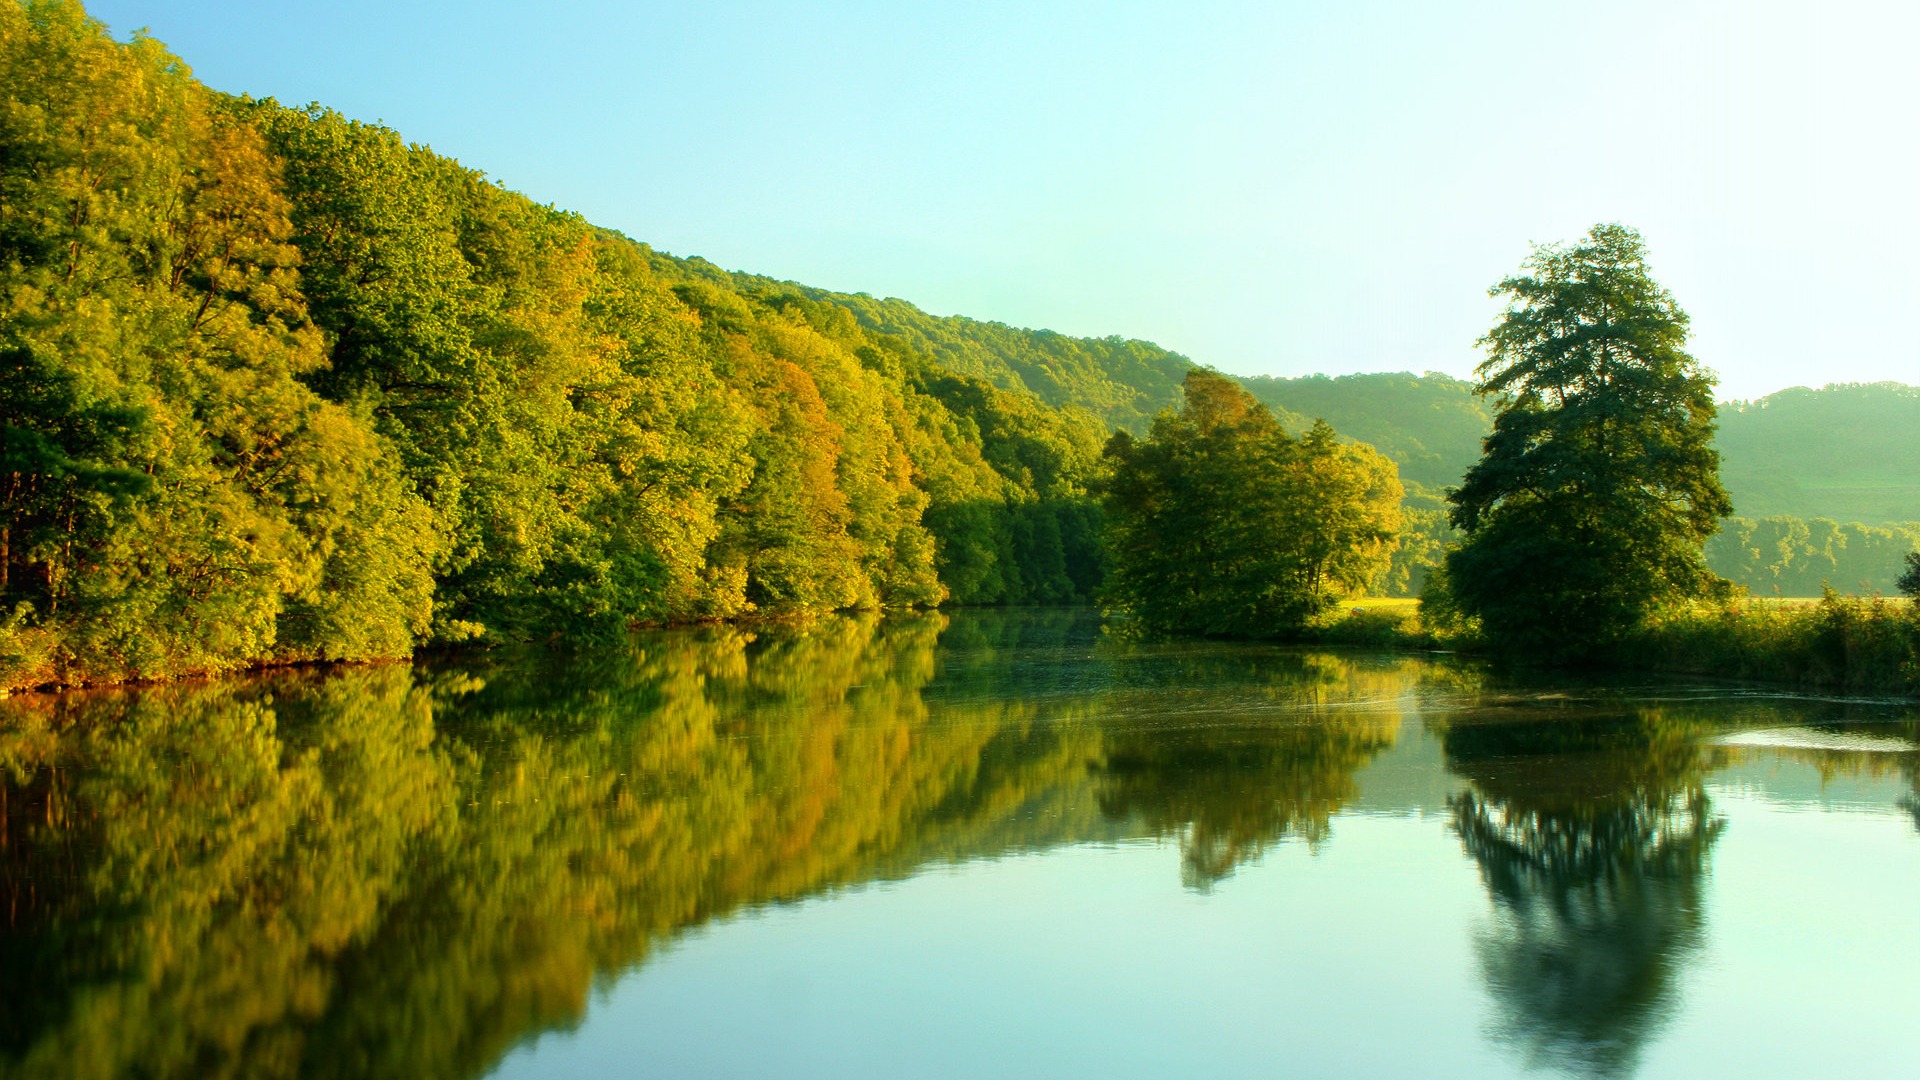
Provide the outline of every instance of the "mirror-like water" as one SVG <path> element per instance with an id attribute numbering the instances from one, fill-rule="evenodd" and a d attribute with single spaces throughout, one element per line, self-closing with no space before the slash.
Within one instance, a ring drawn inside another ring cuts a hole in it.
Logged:
<path id="1" fill-rule="evenodd" d="M 1103 642 L 1087 613 L 1031 612 L 834 620 L 806 628 L 647 635 L 619 654 L 482 659 L 0 702 L 0 1078 L 156 1076 L 1485 1076 L 1920 1075 L 1911 1019 L 1920 998 L 1920 716 L 1912 705 L 1833 702 L 1677 683 L 1520 683 L 1428 659 L 1208 645 L 1130 646 Z"/>

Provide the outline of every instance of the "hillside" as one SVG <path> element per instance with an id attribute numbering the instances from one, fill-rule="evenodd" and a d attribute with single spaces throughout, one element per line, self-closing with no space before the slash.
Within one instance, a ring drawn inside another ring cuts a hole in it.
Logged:
<path id="1" fill-rule="evenodd" d="M 10 481 L 0 487 L 0 687 L 166 677 L 262 664 L 401 656 L 431 642 L 614 638 L 633 624 L 800 614 L 834 609 L 1086 601 L 1099 581 L 1098 509 L 1086 491 L 1110 422 L 1141 423 L 1162 400 L 1121 380 L 1163 385 L 1186 361 L 1140 342 L 1086 342 L 961 320 L 928 320 L 904 304 L 842 298 L 667 256 L 519 194 L 382 126 L 215 92 L 150 37 L 119 43 L 75 4 L 0 4 L 0 310 L 0 449 Z"/>
<path id="2" fill-rule="evenodd" d="M 797 297 L 847 310 L 862 333 L 884 339 L 951 372 L 984 381 L 1000 389 L 1030 396 L 1052 408 L 1085 411 L 1108 428 L 1142 432 L 1160 410 L 1180 404 L 1182 378 L 1195 365 L 1188 358 L 1148 342 L 1118 338 L 1076 338 L 1043 329 L 1026 329 L 959 316 L 934 316 L 899 298 L 877 299 L 864 293 L 846 294 L 744 272 L 729 272 L 699 257 L 679 258 L 647 248 L 654 271 L 668 277 L 703 281 L 725 290 L 752 297 Z"/>
<path id="3" fill-rule="evenodd" d="M 1175 403 L 1191 360 L 1147 342 L 1081 338 L 923 312 L 904 301 L 835 293 L 669 256 L 517 193 L 382 126 L 215 92 L 150 37 L 117 43 L 76 4 L 0 5 L 0 406 L 0 686 L 160 677 L 258 664 L 400 656 L 425 643 L 617 636 L 633 624 L 925 605 L 1084 602 L 1100 584 L 1099 508 L 1089 495 L 1104 438 Z M 1729 483 L 1742 513 L 1880 521 L 1920 519 L 1920 390 L 1883 384 L 1787 392 L 1727 410 L 1723 439 Z M 1410 486 L 1411 531 L 1385 585 L 1413 591 L 1446 534 L 1435 496 L 1474 460 L 1488 411 L 1466 383 L 1439 374 L 1245 379 L 1295 434 L 1319 417 L 1398 462 Z M 1801 557 L 1739 556 L 1783 582 L 1814 571 L 1842 541 L 1779 526 Z M 1894 542 L 1865 532 L 1854 549 Z"/>
<path id="4" fill-rule="evenodd" d="M 1734 402 L 1722 407 L 1718 440 L 1723 456 L 1723 478 L 1740 515 L 1755 517 L 1780 515 L 1876 523 L 1920 520 L 1920 387 L 1889 383 L 1831 385 L 1817 390 L 1797 386 L 1754 401 Z"/>
<path id="5" fill-rule="evenodd" d="M 1287 417 L 1325 420 L 1345 436 L 1372 444 L 1398 464 L 1403 481 L 1435 491 L 1456 483 L 1480 453 L 1480 441 L 1491 427 L 1491 413 L 1486 402 L 1473 393 L 1473 384 L 1439 373 L 1413 374 L 1403 372 L 1338 376 L 1314 375 L 1294 378 L 1242 377 L 1241 382 L 1288 423 Z"/>

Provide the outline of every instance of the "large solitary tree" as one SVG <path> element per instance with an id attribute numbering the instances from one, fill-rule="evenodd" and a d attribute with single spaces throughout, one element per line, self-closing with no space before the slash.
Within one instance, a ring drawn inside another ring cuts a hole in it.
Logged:
<path id="1" fill-rule="evenodd" d="M 1445 562 L 1444 589 L 1459 611 L 1478 618 L 1495 647 L 1535 656 L 1577 659 L 1600 655 L 1662 604 L 1722 593 L 1727 585 L 1705 568 L 1701 546 L 1732 508 L 1718 478 L 1712 375 L 1685 351 L 1689 318 L 1648 272 L 1642 240 L 1632 229 L 1606 223 L 1573 244 L 1537 247 L 1519 275 L 1502 280 L 1490 293 L 1507 298 L 1510 306 L 1484 338 L 1478 392 L 1498 401 L 1493 430 L 1483 443 L 1483 457 L 1448 494 L 1451 519 L 1466 537 Z"/>

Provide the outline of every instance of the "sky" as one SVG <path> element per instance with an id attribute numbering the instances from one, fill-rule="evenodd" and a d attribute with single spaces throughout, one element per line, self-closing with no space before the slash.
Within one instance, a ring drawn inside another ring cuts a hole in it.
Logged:
<path id="1" fill-rule="evenodd" d="M 1910 332 L 1920 291 L 1920 63 L 1920 5 L 1909 0 L 1517 2 L 1166 2 L 615 3 L 192 0 L 91 0 L 86 9 L 121 38 L 146 27 L 211 87 L 381 122 L 509 187 L 674 254 L 825 288 L 905 298 L 926 310 L 1082 335 L 1145 338 L 1235 375 L 1435 370 L 1470 378 L 1480 338 L 1502 309 L 1487 289 L 1519 268 L 1534 244 L 1575 240 L 1595 223 L 1618 221 L 1643 233 L 1653 273 L 1692 317 L 1692 350 L 1732 399 L 1836 381 L 1920 381 L 1920 335 Z"/>

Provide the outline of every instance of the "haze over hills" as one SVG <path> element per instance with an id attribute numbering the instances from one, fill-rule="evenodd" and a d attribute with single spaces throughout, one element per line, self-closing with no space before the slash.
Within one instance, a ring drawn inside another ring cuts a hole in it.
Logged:
<path id="1" fill-rule="evenodd" d="M 1830 385 L 1817 390 L 1797 386 L 1754 401 L 1730 403 L 1722 408 L 1718 441 L 1723 455 L 1723 479 L 1733 495 L 1737 514 L 1753 517 L 1784 515 L 1870 522 L 1920 520 L 1920 387 L 1891 382 Z"/>

